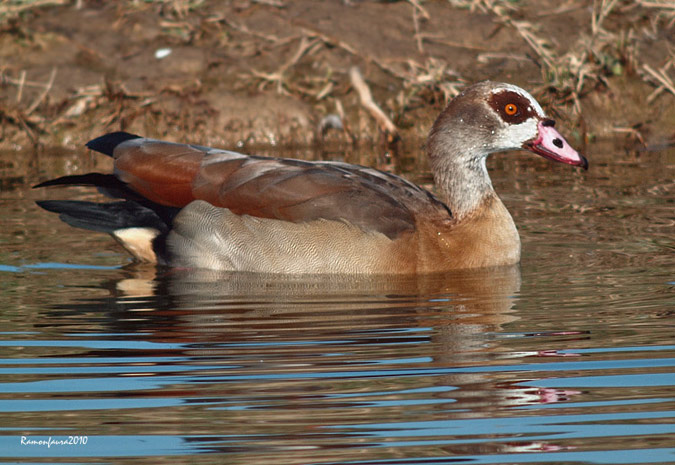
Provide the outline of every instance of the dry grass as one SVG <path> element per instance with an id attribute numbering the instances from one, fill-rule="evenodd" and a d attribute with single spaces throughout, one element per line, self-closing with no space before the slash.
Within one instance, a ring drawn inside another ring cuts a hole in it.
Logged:
<path id="1" fill-rule="evenodd" d="M 18 17 L 23 13 L 40 8 L 49 6 L 70 5 L 77 9 L 81 9 L 83 5 L 83 0 L 3 0 L 0 4 L 0 25 Z M 166 9 L 169 13 L 178 18 L 185 18 L 191 12 L 205 4 L 207 0 L 126 0 L 126 5 L 130 8 L 143 8 L 149 5 L 157 5 Z"/>
<path id="2" fill-rule="evenodd" d="M 70 0 L 7 0 L 0 3 L 0 24 L 4 23 L 16 18 L 21 14 L 30 10 L 47 6 L 63 5 L 71 3 Z"/>
<path id="3" fill-rule="evenodd" d="M 642 35 L 672 27 L 675 22 L 675 4 L 663 1 L 634 0 L 598 0 L 563 3 L 557 10 L 545 13 L 553 15 L 588 6 L 592 8 L 587 27 L 589 32 L 580 34 L 574 43 L 564 51 L 550 41 L 538 23 L 522 19 L 522 7 L 519 2 L 506 0 L 447 0 L 455 7 L 491 14 L 496 22 L 515 31 L 535 54 L 542 72 L 540 93 L 544 88 L 561 103 L 570 102 L 576 115 L 581 114 L 581 98 L 601 86 L 605 86 L 611 77 L 637 72 L 643 80 L 656 87 L 649 102 L 665 91 L 674 93 L 672 74 L 675 66 L 672 58 L 657 70 L 642 62 L 637 51 L 637 44 Z M 372 62 L 384 71 L 402 82 L 402 88 L 395 100 L 397 104 L 391 111 L 400 115 L 417 99 L 432 100 L 440 95 L 444 101 L 457 94 L 465 82 L 441 57 L 430 56 L 422 63 L 409 59 L 405 70 L 374 58 L 361 56 L 361 60 Z M 275 83 L 278 92 L 299 94 L 316 97 L 317 91 L 309 92 L 305 88 L 295 87 L 283 78 L 288 70 L 297 63 L 298 53 L 290 62 L 275 73 L 254 72 L 254 76 L 262 80 L 262 88 L 268 83 Z M 422 2 L 409 0 L 411 6 L 411 19 L 415 32 L 413 38 L 419 52 L 425 52 L 425 41 L 444 41 L 424 32 L 424 22 L 430 17 Z M 618 27 L 615 18 L 630 18 L 645 10 L 651 19 L 649 30 L 642 30 L 624 25 Z M 335 82 L 326 83 L 321 88 L 320 96 L 325 98 L 335 86 Z M 356 56 L 360 54 L 351 47 L 339 42 L 343 49 Z M 326 44 L 332 43 L 327 37 L 318 37 Z M 487 49 L 479 58 L 490 55 Z"/>
<path id="4" fill-rule="evenodd" d="M 666 1 L 630 0 L 595 0 L 588 2 L 565 3 L 557 10 L 549 14 L 556 14 L 571 8 L 578 8 L 590 3 L 592 10 L 590 17 L 590 33 L 580 35 L 576 42 L 563 53 L 559 53 L 537 24 L 529 21 L 517 19 L 520 11 L 517 2 L 498 0 L 449 0 L 453 5 L 491 13 L 500 22 L 516 31 L 536 54 L 541 64 L 543 84 L 555 92 L 559 100 L 571 101 L 576 114 L 581 112 L 580 98 L 611 77 L 638 69 L 644 80 L 657 86 L 649 101 L 665 90 L 673 92 L 673 82 L 669 75 L 673 66 L 672 58 L 657 71 L 640 62 L 636 45 L 640 35 L 650 34 L 632 27 L 607 27 L 608 20 L 613 14 L 625 18 L 641 9 L 649 11 L 651 33 L 655 33 L 663 27 L 672 28 L 675 22 L 675 4 Z"/>
<path id="5" fill-rule="evenodd" d="M 648 64 L 643 64 L 641 70 L 645 80 L 646 80 L 655 84 L 656 88 L 652 94 L 647 98 L 647 102 L 650 103 L 659 95 L 666 90 L 675 96 L 675 84 L 674 77 L 671 77 L 671 74 L 675 75 L 675 55 L 673 55 L 664 66 L 656 70 L 652 69 Z"/>
<path id="6" fill-rule="evenodd" d="M 189 46 L 205 34 L 204 28 L 213 28 L 224 37 L 222 46 L 229 47 L 228 40 L 248 44 L 260 55 L 272 56 L 270 67 L 255 65 L 239 74 L 240 88 L 257 93 L 268 90 L 320 106 L 324 115 L 335 111 L 342 116 L 344 101 L 362 105 L 383 133 L 394 134 L 411 109 L 448 100 L 459 92 L 466 82 L 443 55 L 431 53 L 440 44 L 475 52 L 478 62 L 495 58 L 528 61 L 535 59 L 541 71 L 540 86 L 534 93 L 546 92 L 559 103 L 568 103 L 578 116 L 581 112 L 582 100 L 589 94 L 606 87 L 613 77 L 631 75 L 653 87 L 648 103 L 665 94 L 675 94 L 675 46 L 666 53 L 667 59 L 657 64 L 645 61 L 638 52 L 640 40 L 655 40 L 663 30 L 675 27 L 675 4 L 668 0 L 567 0 L 554 11 L 531 13 L 532 4 L 515 0 L 447 0 L 451 6 L 490 15 L 496 25 L 514 32 L 526 45 L 528 52 L 501 54 L 477 44 L 450 41 L 446 35 L 429 33 L 430 3 L 420 0 L 406 0 L 412 42 L 419 54 L 398 61 L 386 60 L 364 51 L 340 37 L 333 37 L 309 27 L 288 24 L 290 33 L 285 37 L 246 25 L 243 17 L 220 13 L 217 9 L 203 15 L 200 11 L 210 3 L 205 0 L 127 0 L 117 7 L 131 11 L 156 11 L 162 32 Z M 32 142 L 50 125 L 67 125 L 89 112 L 104 108 L 103 123 L 109 125 L 144 111 L 154 111 L 158 93 L 129 92 L 122 83 L 107 81 L 73 90 L 65 102 L 58 102 L 58 114 L 54 115 L 56 104 L 48 99 L 58 69 L 40 79 L 28 79 L 25 70 L 9 71 L 0 65 L 0 85 L 16 88 L 12 100 L 0 100 L 0 119 L 24 131 Z M 551 40 L 542 26 L 544 15 L 549 17 L 587 8 L 591 13 L 572 43 L 559 44 Z M 82 0 L 14 0 L 0 3 L 0 29 L 20 20 L 25 13 L 47 6 L 82 7 Z M 383 92 L 377 82 L 356 84 L 348 68 L 334 68 L 325 57 L 337 51 L 364 69 L 377 69 L 380 74 L 369 72 L 380 78 L 382 73 L 395 85 Z M 166 85 L 160 92 L 182 95 L 197 93 L 201 84 L 196 77 L 195 83 Z M 242 0 L 242 4 L 263 8 L 285 8 L 286 2 L 279 0 Z M 376 91 L 364 101 L 362 89 L 374 87 Z"/>

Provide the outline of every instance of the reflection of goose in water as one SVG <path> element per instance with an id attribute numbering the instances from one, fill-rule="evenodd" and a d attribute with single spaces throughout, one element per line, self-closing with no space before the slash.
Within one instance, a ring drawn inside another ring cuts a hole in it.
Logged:
<path id="1" fill-rule="evenodd" d="M 516 264 L 520 259 L 520 240 L 512 218 L 493 189 L 484 160 L 492 153 L 523 148 L 558 162 L 587 167 L 587 161 L 566 143 L 531 94 L 513 85 L 483 81 L 468 88 L 449 103 L 436 120 L 428 138 L 427 149 L 439 197 L 395 175 L 360 166 L 334 162 L 316 162 L 252 156 L 200 146 L 164 142 L 124 133 L 112 133 L 89 142 L 89 148 L 114 157 L 114 173 L 70 176 L 49 181 L 39 186 L 80 184 L 96 186 L 109 195 L 125 201 L 105 204 L 71 201 L 39 201 L 44 209 L 60 213 L 62 219 L 73 226 L 110 233 L 138 260 L 180 267 L 276 273 L 311 273 L 408 274 Z"/>
<path id="2" fill-rule="evenodd" d="M 308 436 L 308 431 L 325 432 L 326 449 L 337 440 L 358 448 L 377 443 L 366 428 L 372 423 L 412 421 L 421 429 L 441 429 L 441 444 L 451 435 L 457 436 L 442 447 L 452 453 L 507 452 L 558 448 L 554 443 L 521 439 L 505 441 L 474 440 L 484 434 L 479 425 L 491 417 L 509 417 L 512 408 L 563 401 L 574 392 L 537 387 L 527 374 L 507 369 L 515 360 L 523 360 L 523 354 L 512 352 L 502 336 L 515 319 L 512 307 L 517 301 L 520 285 L 519 269 L 514 267 L 457 272 L 441 275 L 378 277 L 273 275 L 171 269 L 156 275 L 155 267 L 137 267 L 123 270 L 127 277 L 112 284 L 112 298 L 93 300 L 76 309 L 78 313 L 97 312 L 108 322 L 101 332 L 128 335 L 132 341 L 143 340 L 158 345 L 129 349 L 129 360 L 145 360 L 138 368 L 138 376 L 167 376 L 167 364 L 176 366 L 177 385 L 143 392 L 146 397 L 163 397 L 177 391 L 189 406 L 203 401 L 213 420 L 224 424 L 223 429 L 243 437 L 236 442 L 255 448 L 261 444 L 247 441 L 248 434 L 273 443 L 282 424 L 285 444 L 322 444 L 321 436 Z M 476 432 L 452 431 L 449 425 L 462 419 Z M 181 422 L 180 415 L 162 411 L 163 421 Z"/>

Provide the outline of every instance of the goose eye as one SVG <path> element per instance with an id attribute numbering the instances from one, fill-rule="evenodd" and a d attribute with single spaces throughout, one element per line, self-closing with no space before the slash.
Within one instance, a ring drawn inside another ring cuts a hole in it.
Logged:
<path id="1" fill-rule="evenodd" d="M 505 105 L 504 110 L 507 115 L 511 116 L 515 115 L 518 111 L 518 106 L 512 103 L 510 103 Z"/>

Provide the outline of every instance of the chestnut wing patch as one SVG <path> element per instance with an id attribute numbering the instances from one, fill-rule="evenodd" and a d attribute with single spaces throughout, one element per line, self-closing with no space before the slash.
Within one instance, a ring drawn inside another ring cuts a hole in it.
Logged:
<path id="1" fill-rule="evenodd" d="M 391 238 L 415 229 L 415 211 L 441 210 L 442 214 L 449 215 L 447 208 L 430 193 L 397 176 L 360 166 L 333 162 L 311 162 L 299 160 L 249 156 L 233 152 L 192 145 L 177 144 L 148 139 L 132 139 L 121 144 L 114 150 L 115 174 L 136 192 L 161 205 L 181 207 L 196 199 L 204 200 L 216 206 L 227 208 L 235 213 L 294 222 L 306 222 L 320 219 L 346 221 L 367 231 L 377 231 Z"/>
<path id="2" fill-rule="evenodd" d="M 177 144 L 150 139 L 138 138 L 121 143 L 112 151 L 115 162 L 114 174 L 122 181 L 126 183 L 136 192 L 148 199 L 162 205 L 176 207 L 182 207 L 194 200 L 192 192 L 192 182 L 201 164 L 204 154 L 202 149 L 183 144 Z"/>

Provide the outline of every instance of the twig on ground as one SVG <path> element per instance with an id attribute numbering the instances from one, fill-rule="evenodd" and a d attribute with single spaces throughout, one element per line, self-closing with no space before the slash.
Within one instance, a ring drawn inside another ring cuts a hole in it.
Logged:
<path id="1" fill-rule="evenodd" d="M 662 91 L 667 90 L 675 96 L 675 85 L 672 79 L 667 75 L 667 71 L 674 63 L 672 58 L 668 63 L 657 71 L 656 71 L 647 64 L 642 65 L 643 71 L 647 73 L 651 78 L 659 84 L 656 90 L 647 98 L 647 102 L 651 103 Z"/>
<path id="2" fill-rule="evenodd" d="M 591 25 L 592 35 L 595 36 L 602 31 L 602 24 L 604 20 L 611 12 L 617 4 L 618 0 L 601 0 L 597 8 L 596 7 L 597 3 L 595 1 L 593 7 L 593 13 L 591 16 Z"/>
<path id="3" fill-rule="evenodd" d="M 262 80 L 261 87 L 264 87 L 267 82 L 276 83 L 278 93 L 283 94 L 288 94 L 285 88 L 287 86 L 284 75 L 288 70 L 299 62 L 301 58 L 320 42 L 319 38 L 308 39 L 308 36 L 304 35 L 301 38 L 298 48 L 290 60 L 280 66 L 275 72 L 267 73 L 256 70 L 251 70 L 252 74 Z"/>
<path id="4" fill-rule="evenodd" d="M 362 54 L 349 44 L 341 40 L 333 38 L 323 33 L 307 28 L 303 28 L 303 32 L 309 37 L 316 37 L 325 43 L 334 47 L 337 47 L 358 58 L 362 59 L 367 62 L 374 64 L 387 73 L 397 78 L 405 80 L 406 76 L 386 63 L 372 56 Z"/>
<path id="5" fill-rule="evenodd" d="M 36 110 L 37 108 L 46 97 L 51 90 L 57 73 L 57 68 L 53 66 L 50 76 L 49 80 L 45 87 L 43 91 L 26 110 L 26 115 L 29 116 L 32 112 Z"/>
<path id="6" fill-rule="evenodd" d="M 298 36 L 293 36 L 282 39 L 272 34 L 265 34 L 251 30 L 244 24 L 237 23 L 228 18 L 226 15 L 222 14 L 222 15 L 211 17 L 206 20 L 208 22 L 222 22 L 231 28 L 239 32 L 259 38 L 272 43 L 286 42 L 294 39 Z"/>
<path id="7" fill-rule="evenodd" d="M 646 146 L 644 139 L 640 131 L 633 127 L 613 127 L 612 130 L 613 132 L 627 134 L 632 137 L 639 142 L 642 146 Z"/>
<path id="8" fill-rule="evenodd" d="M 252 0 L 254 4 L 255 3 L 271 6 L 278 8 L 285 8 L 286 5 L 281 1 L 279 0 Z"/>
<path id="9" fill-rule="evenodd" d="M 459 42 L 444 39 L 440 37 L 436 34 L 426 33 L 422 33 L 418 35 L 423 39 L 451 47 L 486 52 L 492 50 L 489 48 L 471 44 L 467 44 Z"/>
<path id="10" fill-rule="evenodd" d="M 419 3 L 419 0 L 407 0 L 413 7 L 415 12 L 419 12 L 424 18 L 425 20 L 429 20 L 431 17 L 427 10 Z"/>
<path id="11" fill-rule="evenodd" d="M 430 17 L 428 12 L 419 4 L 418 0 L 407 0 L 412 5 L 413 9 L 412 14 L 413 23 L 415 32 L 414 37 L 416 41 L 418 50 L 420 53 L 424 53 L 423 42 L 424 37 L 420 31 L 420 25 L 419 14 L 421 14 L 425 20 L 429 21 Z"/>
<path id="12" fill-rule="evenodd" d="M 311 38 L 317 38 L 327 44 L 340 48 L 344 50 L 350 54 L 356 56 L 360 56 L 357 50 L 345 42 L 338 39 L 335 39 L 323 33 L 304 27 L 302 30 L 305 35 Z"/>
<path id="13" fill-rule="evenodd" d="M 488 63 L 492 60 L 503 60 L 526 61 L 532 61 L 532 58 L 524 55 L 512 53 L 481 53 L 477 55 L 476 60 L 480 63 Z"/>
<path id="14" fill-rule="evenodd" d="M 26 76 L 26 71 L 22 70 L 20 74 L 18 85 L 18 88 L 16 98 L 16 102 L 19 103 L 21 102 Z"/>
<path id="15" fill-rule="evenodd" d="M 373 100 L 371 92 L 361 73 L 357 67 L 351 67 L 349 74 L 352 85 L 359 95 L 360 101 L 362 105 L 371 115 L 376 121 L 381 131 L 386 135 L 388 143 L 392 143 L 400 138 L 397 127 L 392 122 Z"/>
<path id="16" fill-rule="evenodd" d="M 417 10 L 413 7 L 413 11 L 412 15 L 414 28 L 415 31 L 414 36 L 417 46 L 417 48 L 420 53 L 424 53 L 423 42 L 423 38 L 420 31 L 419 19 L 417 14 Z"/>
<path id="17" fill-rule="evenodd" d="M 17 79 L 10 77 L 4 73 L 0 69 L 0 84 L 9 84 L 17 86 L 21 85 L 27 88 L 28 87 L 45 88 L 46 84 L 44 82 L 40 82 L 27 80 L 22 81 L 21 76 Z"/>
<path id="18" fill-rule="evenodd" d="M 4 108 L 0 105 L 0 120 L 3 124 L 3 131 L 4 129 L 4 122 L 7 121 L 16 126 L 21 128 L 33 144 L 34 145 L 38 145 L 38 139 L 36 134 L 36 130 L 40 131 L 40 125 L 44 120 L 38 116 L 29 117 L 16 108 Z"/>

